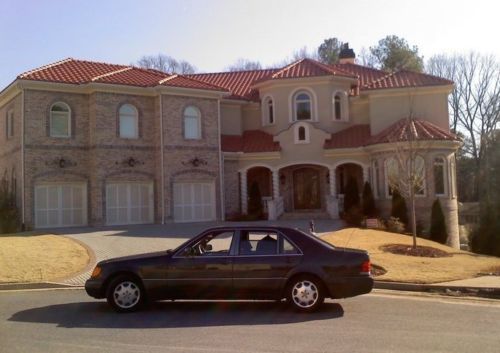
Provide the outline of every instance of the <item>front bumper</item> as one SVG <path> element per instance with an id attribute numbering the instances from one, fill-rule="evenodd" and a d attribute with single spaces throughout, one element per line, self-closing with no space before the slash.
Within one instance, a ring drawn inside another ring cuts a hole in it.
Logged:
<path id="1" fill-rule="evenodd" d="M 351 297 L 363 294 L 369 293 L 373 289 L 374 281 L 371 276 L 352 276 L 348 277 L 343 277 L 332 279 L 327 285 L 332 299 L 337 299 Z"/>
<path id="2" fill-rule="evenodd" d="M 104 298 L 105 296 L 103 285 L 103 282 L 100 280 L 90 279 L 85 282 L 85 289 L 88 295 L 97 299 Z"/>

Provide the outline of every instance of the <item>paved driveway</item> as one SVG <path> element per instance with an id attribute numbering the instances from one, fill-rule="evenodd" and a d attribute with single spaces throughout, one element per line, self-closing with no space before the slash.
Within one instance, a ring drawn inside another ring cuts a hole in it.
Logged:
<path id="1" fill-rule="evenodd" d="M 308 220 L 284 220 L 286 221 L 240 222 L 181 223 L 175 223 L 163 225 L 143 225 L 73 228 L 51 230 L 55 234 L 59 234 L 73 238 L 83 243 L 91 249 L 95 255 L 95 261 L 98 261 L 114 257 L 164 250 L 174 248 L 196 235 L 206 228 L 224 225 L 278 225 L 309 230 Z M 317 233 L 327 232 L 337 230 L 343 226 L 340 220 L 317 220 L 314 226 Z M 82 285 L 89 277 L 95 262 L 93 262 L 86 271 L 72 278 L 60 282 L 73 285 Z"/>

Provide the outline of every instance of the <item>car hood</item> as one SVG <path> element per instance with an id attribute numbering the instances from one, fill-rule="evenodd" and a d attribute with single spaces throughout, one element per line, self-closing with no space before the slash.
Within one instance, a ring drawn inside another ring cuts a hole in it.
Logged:
<path id="1" fill-rule="evenodd" d="M 113 258 L 105 260 L 99 262 L 98 265 L 106 265 L 104 264 L 123 262 L 133 260 L 143 260 L 157 257 L 161 256 L 165 256 L 171 254 L 171 250 L 165 250 L 167 251 L 162 251 L 146 253 Z"/>

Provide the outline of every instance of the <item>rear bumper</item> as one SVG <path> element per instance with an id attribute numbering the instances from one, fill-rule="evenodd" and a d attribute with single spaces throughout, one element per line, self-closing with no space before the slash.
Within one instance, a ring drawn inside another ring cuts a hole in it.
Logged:
<path id="1" fill-rule="evenodd" d="M 344 277 L 336 278 L 328 283 L 328 289 L 330 293 L 330 297 L 334 299 L 344 298 L 351 297 L 363 294 L 369 293 L 373 289 L 374 281 L 372 277 L 368 276 L 354 276 L 350 277 Z"/>
<path id="2" fill-rule="evenodd" d="M 85 290 L 89 296 L 99 299 L 104 297 L 103 283 L 101 282 L 102 281 L 89 279 L 85 283 Z"/>

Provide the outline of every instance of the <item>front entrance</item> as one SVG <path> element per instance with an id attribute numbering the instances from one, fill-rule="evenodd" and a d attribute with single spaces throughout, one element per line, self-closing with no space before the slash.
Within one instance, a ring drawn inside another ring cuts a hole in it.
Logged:
<path id="1" fill-rule="evenodd" d="M 305 167 L 293 171 L 293 182 L 294 204 L 295 209 L 303 210 L 320 209 L 321 207 L 320 180 L 320 174 L 318 170 L 313 168 Z"/>

